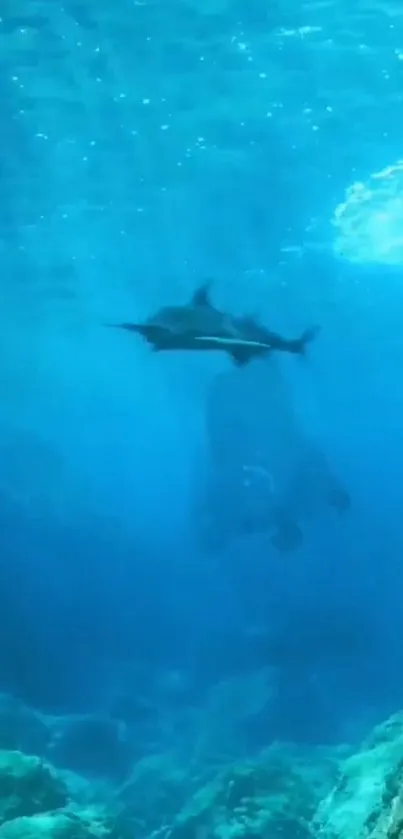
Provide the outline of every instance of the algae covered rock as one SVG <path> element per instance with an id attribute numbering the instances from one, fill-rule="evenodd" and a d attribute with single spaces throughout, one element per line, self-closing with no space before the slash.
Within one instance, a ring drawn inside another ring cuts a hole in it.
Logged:
<path id="1" fill-rule="evenodd" d="M 331 791 L 320 804 L 313 819 L 313 829 L 324 839 L 353 839 L 403 839 L 403 714 L 397 714 L 381 725 L 376 727 L 363 744 L 361 750 L 347 758 L 342 764 L 337 782 Z"/>
<path id="2" fill-rule="evenodd" d="M 100 803 L 85 802 L 86 794 L 79 788 L 81 803 L 69 795 L 72 791 L 67 785 L 63 777 L 50 765 L 35 757 L 31 757 L 18 752 L 0 752 L 0 839 L 38 839 L 42 837 L 53 839 L 123 839 L 128 833 L 115 812 L 111 812 Z"/>
<path id="3" fill-rule="evenodd" d="M 51 766 L 37 757 L 28 756 L 18 751 L 4 751 L 0 752 L 0 825 L 8 820 L 24 816 L 29 816 L 63 807 L 67 804 L 68 796 L 66 787 Z"/>
<path id="4" fill-rule="evenodd" d="M 169 834 L 170 839 L 193 839 L 198 835 L 207 835 L 213 839 L 232 839 L 269 836 L 273 839 L 281 839 L 288 834 L 295 839 L 307 839 L 311 836 L 310 821 L 317 805 L 317 800 L 312 785 L 304 779 L 303 773 L 294 768 L 292 761 L 284 759 L 274 750 L 272 754 L 264 753 L 259 760 L 235 764 L 220 773 L 218 777 L 197 792 L 177 817 Z"/>
<path id="5" fill-rule="evenodd" d="M 4 824 L 0 829 L 0 839 L 106 839 L 114 834 L 97 821 L 92 822 L 81 818 L 75 814 L 61 811 L 59 812 L 39 814 L 29 817 L 20 817 Z"/>

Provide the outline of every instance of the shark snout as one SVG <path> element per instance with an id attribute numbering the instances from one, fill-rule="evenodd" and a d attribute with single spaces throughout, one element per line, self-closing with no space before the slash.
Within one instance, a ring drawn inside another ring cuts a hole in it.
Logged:
<path id="1" fill-rule="evenodd" d="M 121 329 L 139 334 L 147 338 L 151 337 L 153 327 L 146 324 L 143 324 L 126 322 L 126 323 L 107 324 L 109 327 L 114 328 Z"/>

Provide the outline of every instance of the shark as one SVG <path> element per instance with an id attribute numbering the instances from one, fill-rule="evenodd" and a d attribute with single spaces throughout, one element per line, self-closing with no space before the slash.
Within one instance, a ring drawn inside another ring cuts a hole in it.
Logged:
<path id="1" fill-rule="evenodd" d="M 155 352 L 176 350 L 189 351 L 219 351 L 226 352 L 237 366 L 243 366 L 255 358 L 277 350 L 303 356 L 308 346 L 318 333 L 318 327 L 307 329 L 298 338 L 286 338 L 266 328 L 251 316 L 245 317 L 235 317 L 217 308 L 212 304 L 210 294 L 211 282 L 207 281 L 197 288 L 188 302 L 184 305 L 166 306 L 159 309 L 144 322 L 126 322 L 108 325 L 142 336 Z"/>

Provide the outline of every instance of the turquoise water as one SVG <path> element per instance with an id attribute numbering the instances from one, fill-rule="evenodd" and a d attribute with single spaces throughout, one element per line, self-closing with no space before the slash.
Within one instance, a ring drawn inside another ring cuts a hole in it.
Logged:
<path id="1" fill-rule="evenodd" d="M 47 0 L 5 0 L 0 17 L 0 258 L 1 262 L 0 611 L 0 688 L 47 713 L 103 711 L 135 726 L 137 756 L 171 745 L 186 750 L 193 741 L 196 709 L 208 721 L 207 752 L 252 755 L 279 739 L 305 744 L 351 742 L 401 704 L 402 467 L 402 281 L 403 242 L 401 108 L 403 24 L 399 4 L 240 1 L 236 0 L 54 2 Z M 185 305 L 205 278 L 212 278 L 212 303 L 233 315 L 256 314 L 268 328 L 291 337 L 316 323 L 322 330 L 304 360 L 279 354 L 238 370 L 224 353 L 154 353 L 139 337 L 107 329 L 108 322 L 144 320 L 163 305 Z M 279 509 L 293 550 L 278 550 Z"/>

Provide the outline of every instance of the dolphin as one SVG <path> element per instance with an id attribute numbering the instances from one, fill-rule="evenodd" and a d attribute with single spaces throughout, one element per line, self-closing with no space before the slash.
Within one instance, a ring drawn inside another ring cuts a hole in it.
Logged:
<path id="1" fill-rule="evenodd" d="M 317 329 L 306 330 L 299 338 L 287 339 L 269 330 L 250 317 L 234 317 L 216 308 L 210 301 L 210 281 L 202 285 L 196 290 L 187 304 L 180 306 L 168 306 L 160 308 L 143 323 L 127 323 L 108 324 L 111 326 L 139 334 L 152 346 L 154 351 L 181 350 L 211 350 L 227 352 L 236 366 L 243 366 L 256 357 L 265 355 L 275 350 L 303 355 L 308 344 L 316 337 Z"/>

